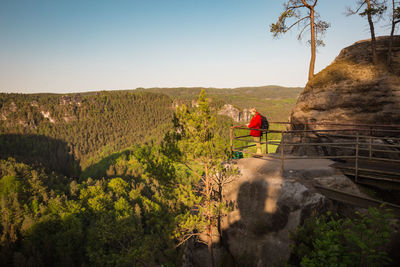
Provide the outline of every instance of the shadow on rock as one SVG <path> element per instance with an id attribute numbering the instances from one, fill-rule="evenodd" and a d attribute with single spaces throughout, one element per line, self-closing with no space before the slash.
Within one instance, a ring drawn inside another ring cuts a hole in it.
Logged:
<path id="1" fill-rule="evenodd" d="M 269 261 L 261 258 L 263 254 L 267 257 L 272 253 L 263 253 L 268 249 L 270 252 L 274 249 L 267 236 L 278 232 L 284 228 L 288 221 L 288 216 L 290 211 L 288 207 L 284 205 L 278 205 L 274 212 L 267 212 L 267 207 L 269 198 L 268 193 L 268 184 L 263 180 L 260 181 L 246 182 L 241 185 L 237 197 L 237 205 L 240 215 L 240 220 L 236 221 L 223 231 L 219 246 L 221 247 L 221 257 L 222 265 L 227 266 L 256 266 Z"/>

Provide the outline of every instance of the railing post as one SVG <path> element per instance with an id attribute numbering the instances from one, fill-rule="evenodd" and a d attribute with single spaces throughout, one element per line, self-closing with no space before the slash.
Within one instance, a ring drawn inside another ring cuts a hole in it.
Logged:
<path id="1" fill-rule="evenodd" d="M 285 146 L 284 131 L 281 131 L 281 174 L 283 178 L 284 172 L 284 152 Z"/>
<path id="2" fill-rule="evenodd" d="M 358 180 L 358 167 L 359 151 L 359 134 L 357 130 L 356 137 L 356 145 L 355 166 L 355 182 L 359 181 Z"/>
<path id="3" fill-rule="evenodd" d="M 230 131 L 230 151 L 231 149 L 230 157 L 232 160 L 233 156 L 233 129 L 231 126 Z"/>
<path id="4" fill-rule="evenodd" d="M 265 133 L 265 137 L 266 145 L 265 143 L 266 150 L 266 154 L 268 154 L 268 130 L 266 130 Z"/>

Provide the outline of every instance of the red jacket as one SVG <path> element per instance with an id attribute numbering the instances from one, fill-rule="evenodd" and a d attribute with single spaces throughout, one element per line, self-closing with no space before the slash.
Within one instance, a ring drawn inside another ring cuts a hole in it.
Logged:
<path id="1" fill-rule="evenodd" d="M 252 118 L 249 125 L 248 124 L 248 128 L 260 129 L 261 127 L 261 117 L 258 112 L 252 117 Z M 262 132 L 260 131 L 255 130 L 251 130 L 250 133 L 250 135 L 256 137 L 260 137 Z"/>

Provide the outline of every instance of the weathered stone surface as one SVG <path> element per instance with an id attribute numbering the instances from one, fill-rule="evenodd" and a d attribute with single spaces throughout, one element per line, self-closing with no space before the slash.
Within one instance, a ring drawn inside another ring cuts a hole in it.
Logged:
<path id="1" fill-rule="evenodd" d="M 82 96 L 78 93 L 79 94 L 71 95 L 65 95 L 60 97 L 59 101 L 60 105 L 75 105 L 80 106 L 82 103 Z"/>
<path id="2" fill-rule="evenodd" d="M 274 159 L 267 160 L 263 159 L 247 158 L 238 161 L 237 165 L 241 175 L 223 188 L 223 198 L 233 205 L 233 210 L 221 221 L 222 241 L 218 237 L 218 233 L 215 231 L 214 248 L 217 263 L 223 266 L 281 266 L 283 262 L 287 261 L 290 255 L 290 246 L 291 242 L 289 234 L 295 230 L 299 224 L 316 212 L 322 212 L 332 208 L 332 202 L 315 190 L 314 185 L 319 184 L 335 189 L 345 189 L 348 193 L 363 195 L 352 181 L 330 166 L 333 162 L 329 160 L 313 160 L 303 159 L 286 161 L 284 175 L 281 172 L 281 161 Z M 195 249 L 192 243 L 186 250 L 186 266 L 204 266 L 209 261 L 206 247 L 199 246 Z"/>
<path id="3" fill-rule="evenodd" d="M 385 65 L 387 55 L 388 37 L 381 37 L 377 38 L 378 55 L 381 62 L 376 65 L 372 64 L 370 40 L 360 41 L 342 50 L 333 63 L 317 74 L 310 80 L 301 94 L 290 116 L 291 130 L 318 130 L 352 128 L 363 128 L 362 126 L 350 127 L 342 124 L 354 125 L 400 125 L 400 36 L 396 36 L 394 41 L 393 54 L 393 64 L 391 68 Z M 285 153 L 310 156 L 315 155 L 355 155 L 355 149 L 337 149 L 318 146 L 309 147 L 295 146 L 285 146 Z M 292 134 L 287 136 L 287 142 L 302 143 L 306 142 L 317 143 L 334 143 L 355 142 L 355 138 L 332 136 L 323 136 L 319 134 L 309 133 L 305 136 L 296 136 Z M 374 136 L 391 136 L 398 137 L 400 133 L 392 132 L 375 132 Z M 399 154 L 391 154 L 384 157 L 399 158 Z M 371 135 L 371 131 L 358 132 L 363 135 Z M 376 139 L 372 142 L 387 142 L 382 140 Z M 383 150 L 393 150 L 388 147 L 379 148 Z M 355 132 L 346 132 L 346 134 L 355 134 Z M 309 123 L 314 123 L 314 125 L 305 125 Z M 379 130 L 379 126 L 374 127 Z"/>
<path id="4" fill-rule="evenodd" d="M 306 86 L 291 114 L 291 122 L 300 127 L 305 123 L 315 122 L 320 123 L 376 124 L 400 124 L 400 36 L 396 36 L 393 48 L 393 64 L 391 70 L 385 66 L 387 51 L 388 37 L 377 37 L 378 56 L 383 63 L 373 66 L 371 57 L 370 40 L 360 41 L 342 50 L 333 63 L 317 74 Z M 327 127 L 320 126 L 317 128 L 322 129 Z"/>
<path id="5" fill-rule="evenodd" d="M 240 266 L 277 266 L 289 259 L 291 242 L 288 234 L 295 230 L 298 225 L 314 212 L 326 210 L 332 203 L 314 189 L 314 185 L 322 183 L 333 188 L 344 187 L 351 193 L 360 194 L 358 188 L 346 177 L 330 166 L 333 162 L 326 160 L 299 160 L 286 162 L 284 176 L 280 173 L 281 161 L 273 159 L 267 161 L 262 159 L 247 158 L 239 161 L 237 165 L 241 173 L 240 177 L 224 189 L 224 198 L 234 204 L 235 209 L 222 221 L 222 225 L 224 241 L 234 259 L 234 262 Z"/>
<path id="6" fill-rule="evenodd" d="M 250 121 L 251 116 L 250 112 L 246 109 L 245 109 L 242 111 L 230 104 L 225 104 L 218 112 L 219 115 L 224 115 L 230 117 L 236 122 L 246 122 Z"/>
<path id="7" fill-rule="evenodd" d="M 234 107 L 230 104 L 225 104 L 218 112 L 219 115 L 223 115 L 227 116 L 231 118 L 236 122 L 239 122 L 240 120 L 240 113 L 239 109 L 238 109 Z"/>

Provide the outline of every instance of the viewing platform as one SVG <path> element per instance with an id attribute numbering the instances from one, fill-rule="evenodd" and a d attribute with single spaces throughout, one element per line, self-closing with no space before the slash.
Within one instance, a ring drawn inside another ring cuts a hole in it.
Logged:
<path id="1" fill-rule="evenodd" d="M 271 122 L 271 129 L 251 129 L 263 132 L 260 144 L 263 148 L 262 155 L 255 155 L 256 142 L 248 134 L 250 128 L 233 126 L 230 131 L 231 145 L 231 152 L 242 152 L 246 156 L 256 156 L 255 160 L 269 161 L 264 165 L 269 167 L 271 172 L 279 173 L 282 179 L 290 178 L 295 173 L 300 171 L 304 174 L 309 173 L 310 177 L 314 177 L 316 172 L 333 169 L 351 178 L 355 183 L 392 191 L 400 190 L 400 125 L 313 124 L 297 125 L 279 122 Z M 330 188 L 321 183 L 315 185 L 315 189 L 330 198 L 362 207 L 379 206 L 384 203 L 367 197 L 347 192 L 344 188 Z M 400 206 L 385 203 L 400 215 Z M 325 168 L 321 166 L 330 166 Z"/>

